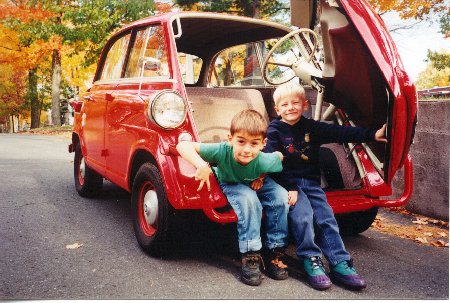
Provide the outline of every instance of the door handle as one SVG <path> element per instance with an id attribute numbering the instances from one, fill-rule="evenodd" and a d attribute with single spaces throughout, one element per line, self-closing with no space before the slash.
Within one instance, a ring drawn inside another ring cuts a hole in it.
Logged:
<path id="1" fill-rule="evenodd" d="M 108 101 L 112 101 L 114 100 L 114 96 L 113 93 L 106 93 L 105 95 L 105 99 Z"/>

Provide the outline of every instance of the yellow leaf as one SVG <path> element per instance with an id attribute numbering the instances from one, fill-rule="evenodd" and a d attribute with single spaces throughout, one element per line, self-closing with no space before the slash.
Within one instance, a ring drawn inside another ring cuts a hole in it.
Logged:
<path id="1" fill-rule="evenodd" d="M 429 222 L 419 219 L 415 221 L 412 221 L 413 223 L 421 225 L 427 225 L 428 223 Z"/>
<path id="2" fill-rule="evenodd" d="M 447 237 L 447 234 L 444 232 L 438 232 L 438 235 L 442 237 Z"/>
<path id="3" fill-rule="evenodd" d="M 66 249 L 77 249 L 83 246 L 83 244 L 75 243 L 74 244 L 66 245 Z"/>
<path id="4" fill-rule="evenodd" d="M 425 232 L 424 235 L 424 236 L 431 237 L 433 236 L 433 233 L 429 232 Z"/>
<path id="5" fill-rule="evenodd" d="M 415 241 L 423 244 L 428 243 L 427 239 L 423 237 L 418 237 L 414 239 L 416 240 Z"/>

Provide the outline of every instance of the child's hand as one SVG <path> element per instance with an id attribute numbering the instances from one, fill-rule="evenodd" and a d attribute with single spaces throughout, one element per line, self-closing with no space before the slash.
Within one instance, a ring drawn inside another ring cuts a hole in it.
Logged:
<path id="1" fill-rule="evenodd" d="M 195 180 L 200 180 L 200 184 L 197 190 L 198 191 L 200 191 L 203 187 L 205 183 L 206 183 L 208 191 L 210 191 L 210 184 L 209 177 L 212 172 L 211 168 L 205 162 L 205 164 L 198 167 L 196 171 L 195 178 Z"/>
<path id="2" fill-rule="evenodd" d="M 387 125 L 385 123 L 375 134 L 375 139 L 376 141 L 383 142 L 387 143 L 388 141 L 385 135 L 386 133 L 386 129 Z"/>
<path id="3" fill-rule="evenodd" d="M 288 204 L 291 205 L 291 206 L 296 204 L 298 197 L 298 191 L 288 191 Z"/>
<path id="4" fill-rule="evenodd" d="M 262 187 L 264 182 L 265 174 L 262 175 L 258 178 L 251 182 L 250 186 L 253 190 L 257 191 L 258 190 Z"/>

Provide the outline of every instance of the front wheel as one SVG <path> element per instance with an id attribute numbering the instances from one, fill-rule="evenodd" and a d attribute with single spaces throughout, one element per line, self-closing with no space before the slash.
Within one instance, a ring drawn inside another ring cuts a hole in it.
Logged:
<path id="1" fill-rule="evenodd" d="M 103 177 L 89 167 L 85 162 L 81 149 L 80 143 L 78 143 L 75 148 L 74 165 L 74 176 L 75 186 L 77 191 L 80 196 L 85 197 L 93 197 L 97 195 L 101 189 L 103 184 Z"/>
<path id="2" fill-rule="evenodd" d="M 173 219 L 173 209 L 169 203 L 167 197 L 158 168 L 154 165 L 150 163 L 145 163 L 139 169 L 134 180 L 132 188 L 132 216 L 135 235 L 139 244 L 145 251 L 154 256 L 162 256 L 167 254 L 169 250 L 169 228 L 170 224 Z"/>
<path id="3" fill-rule="evenodd" d="M 378 207 L 374 207 L 365 211 L 355 212 L 344 214 L 336 215 L 336 219 L 339 226 L 340 234 L 345 235 L 353 236 L 363 232 L 369 228 L 370 228 L 376 217 L 378 212 Z"/>

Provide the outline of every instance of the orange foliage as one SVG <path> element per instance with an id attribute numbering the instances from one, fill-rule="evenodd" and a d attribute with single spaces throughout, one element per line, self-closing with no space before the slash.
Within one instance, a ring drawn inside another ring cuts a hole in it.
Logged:
<path id="1" fill-rule="evenodd" d="M 19 40 L 18 33 L 0 25 L 0 64 L 14 64 L 17 68 L 32 69 L 36 68 L 51 52 L 54 49 L 60 49 L 62 45 L 61 38 L 56 36 L 52 37 L 49 41 L 38 40 L 28 46 L 20 45 Z"/>
<path id="2" fill-rule="evenodd" d="M 172 10 L 172 4 L 160 2 L 155 1 L 155 5 L 156 9 L 157 12 L 162 14 L 163 13 L 171 12 Z"/>
<path id="3" fill-rule="evenodd" d="M 20 1 L 14 2 L 6 0 L 2 0 L 0 3 L 0 19 L 15 18 L 21 20 L 22 22 L 29 23 L 35 20 L 47 20 L 55 15 L 54 13 L 44 10 L 40 4 L 36 7 L 27 7 L 27 1 Z"/>
<path id="4" fill-rule="evenodd" d="M 401 18 L 406 19 L 411 18 L 420 19 L 424 19 L 428 15 L 434 12 L 442 12 L 449 9 L 448 5 L 446 5 L 444 0 L 405 0 L 401 1 L 393 0 L 367 0 L 379 13 L 383 13 L 394 10 L 398 12 Z"/>

